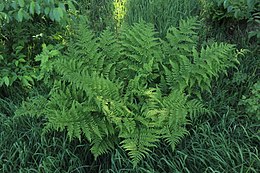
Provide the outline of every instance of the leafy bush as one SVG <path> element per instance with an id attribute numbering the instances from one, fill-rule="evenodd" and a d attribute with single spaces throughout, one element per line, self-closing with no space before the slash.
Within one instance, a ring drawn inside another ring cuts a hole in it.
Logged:
<path id="1" fill-rule="evenodd" d="M 200 91 L 209 90 L 211 80 L 227 69 L 237 63 L 237 56 L 233 45 L 222 43 L 214 43 L 198 50 L 198 36 L 196 32 L 199 28 L 200 24 L 195 18 L 191 18 L 186 21 L 181 21 L 178 28 L 172 27 L 168 30 L 165 41 L 157 38 L 153 25 L 142 22 L 130 27 L 122 28 L 118 36 L 108 30 L 104 31 L 99 38 L 95 38 L 93 33 L 82 23 L 77 27 L 75 38 L 69 43 L 67 52 L 61 56 L 57 55 L 50 60 L 52 64 L 47 68 L 55 74 L 55 81 L 48 97 L 39 96 L 23 103 L 22 107 L 15 113 L 19 115 L 44 116 L 47 120 L 44 132 L 52 130 L 67 130 L 70 140 L 74 137 L 81 139 L 83 135 L 91 144 L 91 151 L 95 157 L 114 149 L 119 143 L 128 154 L 135 165 L 151 152 L 152 148 L 157 146 L 158 141 L 164 140 L 174 149 L 176 143 L 188 132 L 185 128 L 187 116 L 193 116 L 209 111 L 194 97 L 195 93 L 199 96 Z M 48 53 L 43 56 L 39 55 L 38 59 L 48 58 Z"/>
<path id="2" fill-rule="evenodd" d="M 255 40 L 259 43 L 260 33 L 260 15 L 259 8 L 260 10 L 260 5 L 259 1 L 255 0 L 200 0 L 201 8 L 201 16 L 207 19 L 208 22 L 212 24 L 216 23 L 216 26 L 212 26 L 215 28 L 223 25 L 226 31 L 222 32 L 226 32 L 233 37 L 233 35 L 241 35 L 238 33 L 236 33 L 236 30 L 240 31 L 242 29 L 248 35 L 244 38 L 245 40 L 247 36 L 249 40 L 251 39 L 255 42 Z M 253 39 L 252 38 L 257 38 Z"/>
<path id="3" fill-rule="evenodd" d="M 113 13 L 114 9 L 113 4 L 114 0 L 78 0 L 77 2 L 77 6 L 79 9 L 80 13 L 88 18 L 90 27 L 94 32 L 99 34 L 107 27 L 111 27 L 109 28 L 114 29 L 115 23 Z"/>
<path id="4" fill-rule="evenodd" d="M 54 44 L 63 42 L 61 38 L 54 38 L 60 35 L 59 31 L 63 28 L 57 24 L 45 21 L 40 21 L 33 23 L 25 21 L 20 23 L 14 22 L 7 24 L 1 28 L 2 34 L 0 46 L 0 87 L 4 85 L 8 87 L 12 85 L 16 82 L 19 85 L 26 86 L 26 87 L 30 86 L 34 83 L 37 78 L 38 72 L 38 63 L 34 60 L 35 56 L 41 52 L 41 45 L 44 43 Z"/>
<path id="5" fill-rule="evenodd" d="M 251 116 L 256 117 L 259 121 L 260 119 L 260 106 L 259 108 L 260 100 L 260 82 L 258 81 L 259 82 L 255 83 L 251 89 L 251 95 L 247 96 L 249 97 L 243 96 L 242 99 L 239 104 L 242 105 L 244 105 L 246 108 L 246 112 Z"/>
<path id="6" fill-rule="evenodd" d="M 226 18 L 233 18 L 238 20 L 247 19 L 251 18 L 253 14 L 257 12 L 257 9 L 259 9 L 259 2 L 256 0 L 200 0 L 202 7 L 202 12 L 206 14 L 204 15 L 210 17 L 214 20 L 220 20 Z"/>
<path id="7" fill-rule="evenodd" d="M 1 31 L 0 40 L 0 87 L 4 85 L 8 87 L 17 81 L 18 85 L 26 86 L 27 87 L 32 85 L 35 81 L 37 77 L 38 68 L 37 67 L 37 62 L 34 61 L 34 57 L 41 52 L 41 46 L 43 43 L 54 44 L 63 42 L 61 37 L 60 39 L 61 31 L 65 30 L 61 24 L 63 24 L 67 22 L 66 16 L 75 9 L 71 1 L 62 2 L 51 0 L 45 0 L 37 1 L 25 0 L 7 1 L 5 0 L 0 2 L 0 17 L 0 27 L 0 33 Z M 68 11 L 66 11 L 66 4 L 68 7 Z"/>
<path id="8" fill-rule="evenodd" d="M 0 25 L 2 22 L 2 20 L 4 20 L 8 23 L 14 19 L 20 22 L 24 20 L 32 20 L 34 17 L 34 15 L 40 15 L 44 17 L 46 17 L 54 21 L 60 22 L 63 18 L 63 21 L 67 16 L 67 9 L 70 10 L 74 10 L 70 12 L 76 11 L 75 10 L 75 8 L 73 4 L 74 0 L 67 0 L 62 2 L 58 0 L 36 0 L 38 1 L 30 0 L 15 0 L 11 1 L 7 0 L 3 0 L 0 4 Z"/>

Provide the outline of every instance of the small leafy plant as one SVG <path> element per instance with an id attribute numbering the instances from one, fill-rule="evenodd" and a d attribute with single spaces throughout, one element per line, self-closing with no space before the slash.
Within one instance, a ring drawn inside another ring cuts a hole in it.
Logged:
<path id="1" fill-rule="evenodd" d="M 246 110 L 246 111 L 250 116 L 255 117 L 259 120 L 260 120 L 260 89 L 260 83 L 259 81 L 255 83 L 251 89 L 251 93 L 248 97 L 244 96 L 242 98 L 240 102 L 239 101 L 239 105 L 245 106 Z"/>
<path id="2" fill-rule="evenodd" d="M 210 91 L 211 80 L 227 69 L 238 63 L 234 45 L 222 43 L 214 43 L 199 49 L 197 32 L 201 23 L 195 18 L 191 18 L 185 21 L 181 21 L 178 28 L 172 27 L 167 31 L 166 39 L 162 40 L 157 37 L 157 33 L 152 25 L 143 22 L 121 28 L 117 34 L 105 29 L 99 38 L 95 37 L 91 30 L 86 27 L 83 21 L 76 27 L 75 36 L 69 44 L 66 52 L 62 54 L 50 50 L 52 57 L 48 59 L 48 47 L 45 47 L 44 56 L 39 55 L 36 59 L 46 66 L 44 59 L 49 61 L 48 70 L 54 77 L 54 83 L 48 96 L 38 96 L 23 103 L 21 108 L 16 112 L 17 116 L 27 115 L 46 118 L 44 133 L 53 130 L 62 131 L 66 129 L 71 140 L 75 138 L 80 139 L 84 136 L 91 144 L 91 151 L 95 157 L 108 152 L 119 145 L 127 152 L 135 167 L 159 142 L 164 141 L 174 149 L 176 144 L 184 135 L 188 133 L 185 127 L 187 123 L 187 116 L 193 116 L 209 112 L 197 98 L 201 92 L 206 90 Z"/>
<path id="3" fill-rule="evenodd" d="M 254 13 L 257 13 L 257 9 L 259 9 L 259 2 L 256 0 L 208 0 L 200 0 L 200 2 L 202 6 L 202 12 L 209 17 L 210 17 L 214 20 L 220 20 L 226 18 L 232 18 L 238 20 L 247 19 L 251 18 Z"/>
<path id="4" fill-rule="evenodd" d="M 68 20 L 69 13 L 75 12 L 75 8 L 73 4 L 74 1 L 69 0 L 65 2 L 60 2 L 56 0 L 39 0 L 35 1 L 29 0 L 19 0 L 9 1 L 5 0 L 0 2 L 0 33 L 1 31 L 0 40 L 0 88 L 12 86 L 15 82 L 20 86 L 30 87 L 34 84 L 37 78 L 38 69 L 37 62 L 33 60 L 35 56 L 41 52 L 41 45 L 44 43 L 56 43 L 62 42 L 55 38 L 55 35 L 60 35 L 60 30 L 65 30 L 63 27 Z"/>

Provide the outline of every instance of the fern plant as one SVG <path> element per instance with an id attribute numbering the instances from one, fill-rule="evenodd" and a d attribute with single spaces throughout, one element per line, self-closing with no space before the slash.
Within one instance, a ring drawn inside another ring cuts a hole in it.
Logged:
<path id="1" fill-rule="evenodd" d="M 209 90 L 211 80 L 237 62 L 237 58 L 234 46 L 222 43 L 215 43 L 199 50 L 197 40 L 198 36 L 196 32 L 199 28 L 200 22 L 193 17 L 185 21 L 181 21 L 179 28 L 171 27 L 168 31 L 166 40 L 162 40 L 156 37 L 157 33 L 152 25 L 143 22 L 121 28 L 117 35 L 107 29 L 97 39 L 82 21 L 76 28 L 75 36 L 69 44 L 66 53 L 61 55 L 57 53 L 50 59 L 51 67 L 47 70 L 55 75 L 54 84 L 47 98 L 41 95 L 23 103 L 21 108 L 15 113 L 19 116 L 23 115 L 42 116 L 46 118 L 45 132 L 52 130 L 67 130 L 70 139 L 85 137 L 92 145 L 91 151 L 95 157 L 114 149 L 118 145 L 125 149 L 135 165 L 147 155 L 157 146 L 158 142 L 165 141 L 173 148 L 184 135 L 188 133 L 185 127 L 187 123 L 187 117 L 209 112 L 200 101 L 191 95 L 201 90 Z M 48 54 L 46 49 L 44 58 Z M 37 56 L 39 61 L 42 56 Z"/>

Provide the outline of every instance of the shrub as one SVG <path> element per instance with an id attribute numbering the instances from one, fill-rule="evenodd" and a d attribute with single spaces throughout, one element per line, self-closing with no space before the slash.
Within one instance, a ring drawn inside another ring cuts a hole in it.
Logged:
<path id="1" fill-rule="evenodd" d="M 109 27 L 114 28 L 115 22 L 113 18 L 113 11 L 114 9 L 113 4 L 114 0 L 78 0 L 77 3 L 80 13 L 88 18 L 90 27 L 95 33 L 99 34 L 107 27 Z"/>
<path id="2" fill-rule="evenodd" d="M 260 15 L 259 8 L 260 10 L 260 5 L 259 1 L 255 0 L 200 0 L 201 8 L 201 16 L 207 19 L 208 23 L 214 24 L 214 29 L 221 26 L 225 29 L 224 34 L 226 31 L 228 38 L 230 35 L 232 39 L 236 35 L 240 34 L 241 30 L 246 31 L 247 35 L 242 37 L 242 38 L 246 39 L 247 36 L 249 40 L 253 40 L 253 42 L 259 42 L 260 34 L 259 28 L 260 24 Z"/>
<path id="3" fill-rule="evenodd" d="M 96 38 L 92 32 L 82 22 L 76 29 L 75 38 L 69 43 L 67 52 L 61 56 L 57 55 L 50 59 L 51 64 L 48 68 L 55 76 L 54 84 L 47 98 L 42 95 L 23 103 L 22 107 L 16 112 L 17 116 L 26 115 L 46 117 L 47 121 L 44 131 L 57 130 L 62 131 L 66 129 L 70 139 L 85 137 L 91 144 L 91 151 L 95 157 L 114 149 L 119 144 L 128 154 L 135 165 L 152 151 L 162 139 L 174 149 L 175 145 L 186 133 L 187 116 L 193 116 L 209 111 L 193 95 L 200 95 L 201 91 L 209 90 L 211 80 L 227 69 L 237 63 L 237 57 L 234 45 L 222 43 L 214 43 L 198 50 L 198 36 L 196 32 L 201 25 L 195 18 L 191 18 L 186 21 L 181 21 L 178 28 L 174 27 L 169 28 L 165 40 L 160 40 L 152 25 L 142 22 L 130 27 L 126 26 L 116 35 L 108 30 L 103 31 L 100 37 Z M 39 55 L 37 59 L 48 59 L 48 54 Z"/>
<path id="4" fill-rule="evenodd" d="M 239 105 L 241 105 L 245 106 L 246 110 L 246 113 L 253 117 L 256 117 L 256 119 L 260 120 L 260 109 L 259 105 L 260 101 L 260 83 L 259 81 L 255 83 L 251 89 L 251 94 L 247 97 L 243 95 L 243 96 L 240 102 L 239 101 Z"/>
<path id="5" fill-rule="evenodd" d="M 214 20 L 220 20 L 226 18 L 232 18 L 238 20 L 247 19 L 251 18 L 253 14 L 257 12 L 257 9 L 260 5 L 258 1 L 254 0 L 209 0 L 200 0 L 200 2 L 202 6 L 202 12 L 206 14 L 204 15 L 207 16 L 213 19 Z"/>
<path id="6" fill-rule="evenodd" d="M 75 10 L 72 1 L 61 2 L 52 0 L 42 0 L 38 1 L 26 0 L 21 0 L 9 1 L 5 0 L 0 3 L 0 45 L 0 87 L 4 86 L 11 86 L 15 81 L 19 85 L 28 87 L 35 83 L 37 76 L 37 70 L 38 72 L 37 64 L 34 60 L 34 57 L 41 52 L 41 45 L 44 43 L 61 43 L 63 39 L 60 39 L 61 31 L 65 30 L 62 25 L 67 22 L 69 13 Z M 66 12 L 66 5 L 68 9 Z"/>
<path id="7" fill-rule="evenodd" d="M 7 0 L 3 0 L 0 4 L 0 24 L 5 20 L 8 24 L 10 20 L 11 21 L 15 20 L 21 22 L 25 20 L 32 20 L 36 16 L 34 15 L 39 15 L 45 18 L 49 18 L 53 21 L 61 22 L 63 20 L 68 17 L 67 9 L 68 10 L 72 10 L 69 12 L 75 12 L 75 8 L 73 4 L 74 0 L 67 0 L 64 2 L 62 2 L 58 0 L 36 0 L 38 1 L 30 0 L 15 0 L 11 1 Z"/>

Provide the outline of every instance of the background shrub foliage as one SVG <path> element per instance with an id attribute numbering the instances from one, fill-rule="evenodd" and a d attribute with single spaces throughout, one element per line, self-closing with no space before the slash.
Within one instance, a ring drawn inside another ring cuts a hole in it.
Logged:
<path id="1" fill-rule="evenodd" d="M 34 1 L 28 0 L 24 0 L 8 1 L 10 0 L 1 2 L 0 7 L 0 24 L 1 28 L 0 45 L 0 65 L 2 66 L 0 76 L 1 76 L 0 85 L 10 86 L 16 81 L 27 87 L 33 84 L 37 77 L 37 64 L 34 60 L 34 57 L 41 52 L 41 45 L 44 43 L 57 43 L 62 42 L 58 35 L 62 35 L 60 31 L 66 29 L 62 26 L 69 20 L 68 15 L 73 12 L 75 12 L 75 8 L 72 1 L 60 2 L 61 1 L 47 0 Z"/>
<path id="2" fill-rule="evenodd" d="M 177 0 L 123 0 L 85 0 L 2 0 L 0 4 L 0 155 L 0 172 L 158 172 L 260 172 L 259 144 L 259 69 L 260 65 L 257 41 L 259 33 L 259 2 L 252 0 L 229 1 L 217 0 L 212 1 L 202 0 L 183 1 Z M 185 18 L 195 15 L 207 20 L 200 20 L 196 17 Z"/>

